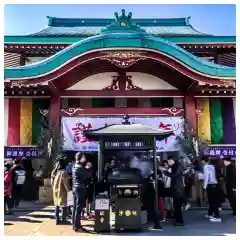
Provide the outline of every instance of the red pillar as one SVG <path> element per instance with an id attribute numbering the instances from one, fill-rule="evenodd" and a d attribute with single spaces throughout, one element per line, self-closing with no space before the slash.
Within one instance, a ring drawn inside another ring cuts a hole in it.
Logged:
<path id="1" fill-rule="evenodd" d="M 10 98 L 9 101 L 9 107 L 8 126 L 8 146 L 20 145 L 20 99 L 14 98 Z"/>
<path id="2" fill-rule="evenodd" d="M 197 124 L 196 107 L 196 102 L 193 96 L 185 96 L 185 114 L 186 118 L 191 125 L 195 133 L 197 133 Z"/>
<path id="3" fill-rule="evenodd" d="M 53 128 L 54 131 L 58 133 L 60 132 L 60 113 L 61 103 L 61 99 L 59 95 L 55 95 L 51 97 L 50 112 L 50 124 Z"/>

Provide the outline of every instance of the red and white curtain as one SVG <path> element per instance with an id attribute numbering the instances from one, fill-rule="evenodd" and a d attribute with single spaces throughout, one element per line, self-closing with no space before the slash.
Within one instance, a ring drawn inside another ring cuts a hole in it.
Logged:
<path id="1" fill-rule="evenodd" d="M 90 141 L 84 137 L 81 133 L 82 130 L 91 129 L 96 129 L 107 125 L 114 124 L 122 124 L 123 119 L 119 117 L 63 117 L 61 122 L 63 138 L 63 149 L 70 151 L 98 151 L 98 143 Z M 157 151 L 161 152 L 170 151 L 179 151 L 179 146 L 176 137 L 181 135 L 183 131 L 183 118 L 179 117 L 148 117 L 150 118 L 142 117 L 133 117 L 128 120 L 133 123 L 141 124 L 157 128 L 168 130 L 173 130 L 173 134 L 166 139 L 162 141 L 157 141 Z"/>

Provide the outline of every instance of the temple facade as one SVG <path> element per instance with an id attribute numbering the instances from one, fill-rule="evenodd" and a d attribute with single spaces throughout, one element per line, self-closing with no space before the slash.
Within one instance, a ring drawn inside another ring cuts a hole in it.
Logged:
<path id="1" fill-rule="evenodd" d="M 120 123 L 123 115 L 128 114 L 131 122 L 172 130 L 174 134 L 167 139 L 158 143 L 157 148 L 158 152 L 173 152 L 178 150 L 175 143 L 177 135 L 181 133 L 183 122 L 187 119 L 192 128 L 200 138 L 209 143 L 210 147 L 208 154 L 212 156 L 228 156 L 235 157 L 236 151 L 235 109 L 236 87 L 236 36 L 214 36 L 198 32 L 190 23 L 190 18 L 155 19 L 134 19 L 131 14 L 122 10 L 121 14 L 115 13 L 115 19 L 68 19 L 48 17 L 48 26 L 39 32 L 22 36 L 5 36 L 4 51 L 4 118 L 5 158 L 22 157 L 29 157 L 34 158 L 38 155 L 36 147 L 42 126 L 41 115 L 48 116 L 51 126 L 63 137 L 63 148 L 67 151 L 97 151 L 98 147 L 95 142 L 90 142 L 81 135 L 81 129 L 92 129 L 114 123 Z"/>

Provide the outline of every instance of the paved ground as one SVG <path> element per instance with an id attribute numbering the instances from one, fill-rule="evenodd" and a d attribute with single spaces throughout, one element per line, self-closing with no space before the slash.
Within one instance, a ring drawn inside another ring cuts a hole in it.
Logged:
<path id="1" fill-rule="evenodd" d="M 80 234 L 73 232 L 71 226 L 56 226 L 55 224 L 53 207 L 49 206 L 45 207 L 35 204 L 30 206 L 24 205 L 12 216 L 5 216 L 4 223 L 4 231 L 6 236 L 69 236 L 86 235 L 90 236 L 94 233 L 88 233 Z M 222 215 L 223 219 L 222 223 L 212 223 L 204 219 L 205 210 L 190 210 L 185 213 L 185 219 L 186 225 L 183 227 L 174 227 L 169 223 L 163 223 L 163 232 L 149 230 L 147 225 L 142 233 L 122 233 L 120 234 L 110 233 L 114 235 L 127 235 L 150 236 L 224 236 L 236 234 L 236 220 L 228 216 L 231 211 L 222 211 Z M 93 222 L 89 221 L 85 221 L 83 225 L 90 230 L 92 230 Z"/>

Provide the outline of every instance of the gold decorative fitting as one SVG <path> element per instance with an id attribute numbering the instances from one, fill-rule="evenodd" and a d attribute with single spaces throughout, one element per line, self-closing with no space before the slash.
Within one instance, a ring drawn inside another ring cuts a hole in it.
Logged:
<path id="1" fill-rule="evenodd" d="M 19 87 L 24 85 L 25 81 L 12 81 L 11 83 L 11 87 L 12 89 L 15 85 L 15 87 Z"/>
<path id="2" fill-rule="evenodd" d="M 129 67 L 134 64 L 141 60 L 143 60 L 145 59 L 144 55 L 140 52 L 119 51 L 118 51 L 113 51 L 115 52 L 106 52 L 104 56 L 99 59 L 104 60 L 105 60 L 109 61 L 116 66 L 121 68 L 125 68 Z"/>
<path id="3" fill-rule="evenodd" d="M 126 210 L 125 213 L 125 214 L 127 217 L 131 215 L 131 211 L 130 210 Z"/>

